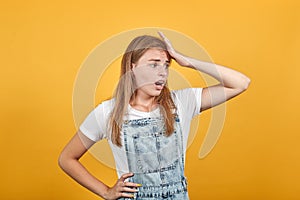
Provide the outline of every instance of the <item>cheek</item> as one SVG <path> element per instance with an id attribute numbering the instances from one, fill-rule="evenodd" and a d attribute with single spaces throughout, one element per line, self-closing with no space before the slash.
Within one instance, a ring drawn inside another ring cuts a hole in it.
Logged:
<path id="1" fill-rule="evenodd" d="M 135 76 L 136 82 L 138 87 L 142 87 L 144 85 L 152 84 L 157 81 L 158 77 L 156 71 L 152 69 L 149 69 L 141 67 L 136 67 L 133 71 Z"/>

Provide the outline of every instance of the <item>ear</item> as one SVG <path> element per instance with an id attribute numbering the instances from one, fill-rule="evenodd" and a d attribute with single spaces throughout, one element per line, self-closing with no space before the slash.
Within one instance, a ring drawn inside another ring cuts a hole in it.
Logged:
<path id="1" fill-rule="evenodd" d="M 137 65 L 135 63 L 131 63 L 131 72 L 134 74 L 136 70 Z"/>
<path id="2" fill-rule="evenodd" d="M 131 65 L 133 70 L 136 66 L 136 65 L 137 64 L 133 63 Z"/>

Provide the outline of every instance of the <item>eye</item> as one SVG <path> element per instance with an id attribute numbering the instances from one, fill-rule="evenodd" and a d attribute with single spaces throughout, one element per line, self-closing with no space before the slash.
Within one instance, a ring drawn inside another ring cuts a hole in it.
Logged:
<path id="1" fill-rule="evenodd" d="M 148 65 L 151 66 L 149 67 L 155 68 L 159 65 L 157 63 L 153 63 Z"/>
<path id="2" fill-rule="evenodd" d="M 165 63 L 164 66 L 165 69 L 168 69 L 170 65 L 169 63 Z"/>

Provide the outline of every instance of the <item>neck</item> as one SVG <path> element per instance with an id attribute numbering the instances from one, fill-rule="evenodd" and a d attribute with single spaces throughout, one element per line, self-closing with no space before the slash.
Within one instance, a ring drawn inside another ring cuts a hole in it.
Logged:
<path id="1" fill-rule="evenodd" d="M 148 112 L 152 111 L 153 110 L 157 107 L 157 105 L 155 101 L 155 96 L 149 96 L 142 93 L 138 91 L 137 92 L 130 102 L 130 105 L 134 108 L 141 111 Z"/>

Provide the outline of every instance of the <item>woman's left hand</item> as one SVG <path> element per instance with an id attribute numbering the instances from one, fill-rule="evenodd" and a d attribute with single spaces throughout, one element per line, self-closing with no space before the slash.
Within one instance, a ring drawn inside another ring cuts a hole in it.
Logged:
<path id="1" fill-rule="evenodd" d="M 179 65 L 188 67 L 189 66 L 192 64 L 190 63 L 188 58 L 185 56 L 176 51 L 173 47 L 170 41 L 162 32 L 158 31 L 159 36 L 162 38 L 166 45 L 167 49 L 167 50 L 171 56 Z"/>

